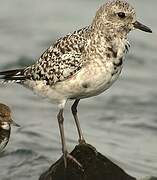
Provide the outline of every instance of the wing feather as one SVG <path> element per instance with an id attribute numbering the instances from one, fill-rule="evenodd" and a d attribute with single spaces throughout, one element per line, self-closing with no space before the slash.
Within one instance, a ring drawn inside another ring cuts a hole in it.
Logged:
<path id="1" fill-rule="evenodd" d="M 52 85 L 58 82 L 63 81 L 68 78 L 68 77 L 73 75 L 81 69 L 85 60 L 81 58 L 86 42 L 86 37 L 89 31 L 90 31 L 90 26 L 83 28 L 71 34 L 69 34 L 62 38 L 57 41 L 54 45 L 49 47 L 42 55 L 38 61 L 33 65 L 27 68 L 26 68 L 24 73 L 26 78 L 28 79 L 37 80 L 44 80 L 46 81 L 48 85 Z"/>

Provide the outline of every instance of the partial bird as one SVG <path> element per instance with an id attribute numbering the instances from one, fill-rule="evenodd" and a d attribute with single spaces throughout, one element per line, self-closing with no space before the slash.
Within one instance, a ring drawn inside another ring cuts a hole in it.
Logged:
<path id="1" fill-rule="evenodd" d="M 7 105 L 0 103 L 0 152 L 2 152 L 8 143 L 10 138 L 11 130 L 11 125 L 15 126 L 20 127 L 11 117 L 11 111 L 9 107 Z"/>

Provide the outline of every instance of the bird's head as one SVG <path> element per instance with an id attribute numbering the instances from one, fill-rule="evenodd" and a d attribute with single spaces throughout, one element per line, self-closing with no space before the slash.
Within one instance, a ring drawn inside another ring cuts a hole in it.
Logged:
<path id="1" fill-rule="evenodd" d="M 0 103 L 0 124 L 3 125 L 8 124 L 10 126 L 11 125 L 19 127 L 20 126 L 16 123 L 14 123 L 16 122 L 12 120 L 11 115 L 11 111 L 9 107 L 4 104 Z"/>
<path id="2" fill-rule="evenodd" d="M 126 36 L 131 30 L 138 29 L 139 29 L 143 31 L 151 33 L 152 32 L 151 29 L 137 21 L 136 16 L 135 9 L 128 3 L 125 1 L 118 0 L 114 1 L 110 1 L 105 4 L 102 6 L 100 8 L 97 12 L 96 16 L 94 20 L 94 25 L 99 27 L 96 27 L 100 29 L 107 28 L 111 30 L 109 31 L 116 31 L 114 32 L 124 33 Z"/>

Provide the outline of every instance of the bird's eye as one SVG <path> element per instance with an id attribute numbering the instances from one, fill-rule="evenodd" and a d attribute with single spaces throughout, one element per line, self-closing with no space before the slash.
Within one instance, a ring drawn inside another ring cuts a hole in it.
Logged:
<path id="1" fill-rule="evenodd" d="M 118 17 L 122 18 L 123 20 L 126 16 L 127 15 L 123 12 L 119 12 L 118 14 L 117 12 Z"/>

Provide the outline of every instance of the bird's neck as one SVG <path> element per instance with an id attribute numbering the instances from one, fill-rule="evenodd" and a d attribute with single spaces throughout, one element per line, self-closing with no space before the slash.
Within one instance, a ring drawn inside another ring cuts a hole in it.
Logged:
<path id="1" fill-rule="evenodd" d="M 120 36 L 109 29 L 107 29 L 103 31 L 102 29 L 97 29 L 97 28 L 91 30 L 87 39 L 86 54 L 86 58 L 90 57 L 90 60 L 97 60 L 103 61 L 103 62 L 121 58 L 124 55 L 126 47 L 125 46 L 127 42 L 127 40 L 126 36 Z M 91 58 L 92 56 L 92 59 Z"/>

